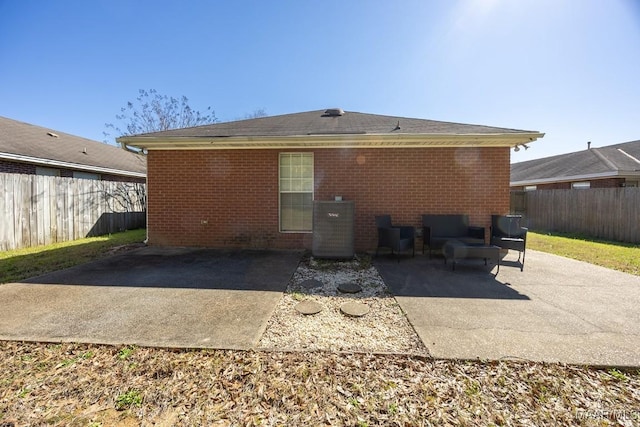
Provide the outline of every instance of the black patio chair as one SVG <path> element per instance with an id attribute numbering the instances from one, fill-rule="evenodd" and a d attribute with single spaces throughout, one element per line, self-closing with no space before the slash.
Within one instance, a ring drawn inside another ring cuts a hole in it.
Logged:
<path id="1" fill-rule="evenodd" d="M 412 249 L 412 256 L 415 256 L 415 227 L 411 226 L 393 226 L 390 215 L 381 215 L 375 217 L 376 224 L 378 232 L 378 244 L 376 250 L 376 256 L 378 256 L 378 252 L 380 248 L 389 248 L 392 254 L 398 255 L 402 252 Z"/>
<path id="2" fill-rule="evenodd" d="M 518 251 L 518 262 L 520 262 L 521 271 L 523 271 L 526 251 L 526 239 L 528 228 L 520 226 L 522 215 L 492 215 L 491 236 L 491 244 L 505 249 L 509 249 Z M 520 260 L 522 255 L 522 260 Z"/>

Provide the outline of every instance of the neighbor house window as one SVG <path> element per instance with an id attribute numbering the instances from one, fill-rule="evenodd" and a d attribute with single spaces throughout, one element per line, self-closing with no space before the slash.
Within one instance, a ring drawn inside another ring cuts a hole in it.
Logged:
<path id="1" fill-rule="evenodd" d="M 73 178 L 87 179 L 92 180 L 100 180 L 100 175 L 98 174 L 85 172 L 75 171 L 73 173 Z"/>
<path id="2" fill-rule="evenodd" d="M 313 153 L 281 153 L 279 160 L 279 181 L 280 203 L 280 231 L 285 232 L 310 232 L 312 228 L 313 198 L 313 184 L 314 180 Z"/>
<path id="3" fill-rule="evenodd" d="M 589 189 L 590 187 L 590 182 L 575 182 L 573 183 L 572 184 L 572 188 L 575 189 Z"/>
<path id="4" fill-rule="evenodd" d="M 36 175 L 51 176 L 60 176 L 60 170 L 58 169 L 43 167 L 36 167 Z"/>

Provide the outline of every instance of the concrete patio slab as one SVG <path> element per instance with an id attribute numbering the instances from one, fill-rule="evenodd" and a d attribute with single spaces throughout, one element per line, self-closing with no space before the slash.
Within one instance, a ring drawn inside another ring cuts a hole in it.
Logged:
<path id="1" fill-rule="evenodd" d="M 300 260 L 302 252 L 228 251 L 197 249 L 142 248 L 127 253 L 16 283 L 0 285 L 0 339 L 53 342 L 83 342 L 109 344 L 134 344 L 148 346 L 235 349 L 250 349 L 257 343 Z"/>
<path id="2" fill-rule="evenodd" d="M 402 258 L 399 263 L 394 259 L 378 258 L 374 262 L 385 282 L 390 288 L 418 334 L 434 357 L 458 359 L 522 359 L 538 361 L 614 366 L 640 366 L 640 352 L 637 344 L 640 340 L 640 277 L 611 270 L 586 263 L 535 251 L 527 251 L 527 259 L 523 273 L 516 264 L 517 255 L 514 251 L 507 255 L 497 277 L 481 262 L 460 263 L 453 272 L 440 257 L 430 261 L 426 257 Z"/>

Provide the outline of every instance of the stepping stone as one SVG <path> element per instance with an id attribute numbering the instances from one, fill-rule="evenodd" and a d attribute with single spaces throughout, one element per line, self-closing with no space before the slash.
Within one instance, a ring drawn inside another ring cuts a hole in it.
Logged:
<path id="1" fill-rule="evenodd" d="M 313 279 L 308 279 L 301 283 L 301 286 L 305 289 L 309 290 L 323 286 L 323 282 Z"/>
<path id="2" fill-rule="evenodd" d="M 368 306 L 364 304 L 356 302 L 348 302 L 341 305 L 340 309 L 343 314 L 354 317 L 361 317 L 368 313 L 370 310 Z"/>
<path id="3" fill-rule="evenodd" d="M 349 282 L 345 283 L 343 283 L 338 286 L 338 290 L 344 293 L 356 293 L 362 291 L 362 287 L 357 284 Z"/>
<path id="4" fill-rule="evenodd" d="M 319 313 L 324 308 L 320 304 L 314 301 L 306 300 L 308 301 L 303 301 L 299 303 L 294 308 L 299 312 L 304 315 L 311 315 Z"/>

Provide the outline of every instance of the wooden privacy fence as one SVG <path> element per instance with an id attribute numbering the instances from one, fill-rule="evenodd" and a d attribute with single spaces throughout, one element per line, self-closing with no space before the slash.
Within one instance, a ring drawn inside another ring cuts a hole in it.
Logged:
<path id="1" fill-rule="evenodd" d="M 31 175 L 0 173 L 0 250 L 15 249 L 77 239 L 90 236 L 96 236 L 146 226 L 146 192 L 145 184 L 125 182 L 118 182 Z"/>
<path id="2" fill-rule="evenodd" d="M 590 236 L 614 241 L 640 243 L 640 188 L 626 187 L 628 188 L 610 188 L 575 190 L 541 190 L 526 192 L 523 208 L 523 213 L 530 229 L 544 231 L 579 233 Z"/>

